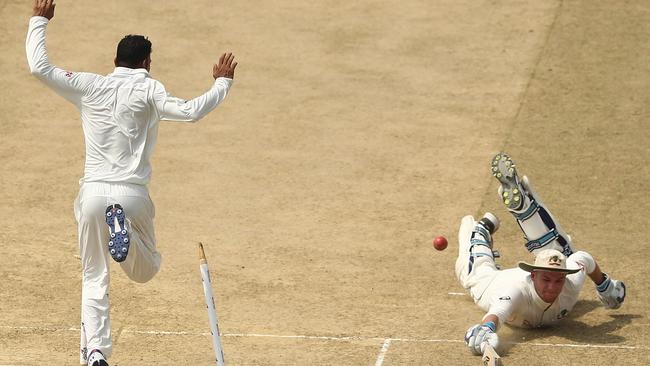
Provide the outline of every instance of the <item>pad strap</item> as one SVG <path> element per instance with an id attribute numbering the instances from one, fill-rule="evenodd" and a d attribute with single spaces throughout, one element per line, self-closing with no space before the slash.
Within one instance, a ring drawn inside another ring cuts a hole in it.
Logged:
<path id="1" fill-rule="evenodd" d="M 476 258 L 485 256 L 490 257 L 494 260 L 494 255 L 491 249 L 491 237 L 489 232 L 483 225 L 479 224 L 474 227 L 470 241 L 470 246 L 469 250 L 470 254 L 469 260 L 468 273 L 471 273 L 475 259 Z M 476 246 L 484 246 L 490 249 L 489 252 L 491 254 L 485 253 L 474 253 L 472 249 Z"/>
<path id="2" fill-rule="evenodd" d="M 524 211 L 520 213 L 514 212 L 512 212 L 513 216 L 519 221 L 523 221 L 527 220 L 532 216 L 538 211 L 540 207 L 536 201 L 530 196 L 529 195 L 530 203 L 530 204 L 528 208 Z"/>
<path id="3" fill-rule="evenodd" d="M 483 236 L 486 240 L 491 241 L 491 236 L 489 231 L 481 224 L 477 224 L 475 227 L 474 232 L 475 232 Z"/>
<path id="4" fill-rule="evenodd" d="M 558 238 L 559 234 L 555 228 L 552 228 L 551 230 L 537 239 L 528 241 L 526 244 L 526 247 L 529 252 L 533 252 L 533 251 L 541 248 L 547 245 L 553 241 Z"/>
<path id="5" fill-rule="evenodd" d="M 484 240 L 475 238 L 470 240 L 471 245 L 470 248 L 470 252 L 472 248 L 472 247 L 476 245 L 481 245 L 490 248 L 490 243 Z"/>

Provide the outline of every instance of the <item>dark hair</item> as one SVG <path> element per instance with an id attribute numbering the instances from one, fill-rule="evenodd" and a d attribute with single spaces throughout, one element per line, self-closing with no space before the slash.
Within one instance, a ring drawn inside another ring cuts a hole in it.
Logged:
<path id="1" fill-rule="evenodd" d="M 116 60 L 117 67 L 118 66 L 134 68 L 151 55 L 151 42 L 145 37 L 141 35 L 126 35 L 119 43 L 117 47 Z"/>

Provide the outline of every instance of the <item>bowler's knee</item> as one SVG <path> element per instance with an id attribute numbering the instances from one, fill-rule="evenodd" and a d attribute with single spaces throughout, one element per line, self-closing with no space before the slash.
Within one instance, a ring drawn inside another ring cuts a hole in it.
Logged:
<path id="1" fill-rule="evenodd" d="M 154 278 L 159 271 L 160 267 L 160 262 L 152 263 L 147 266 L 142 266 L 134 271 L 128 272 L 127 270 L 127 276 L 133 281 L 139 283 L 145 283 L 149 281 Z"/>

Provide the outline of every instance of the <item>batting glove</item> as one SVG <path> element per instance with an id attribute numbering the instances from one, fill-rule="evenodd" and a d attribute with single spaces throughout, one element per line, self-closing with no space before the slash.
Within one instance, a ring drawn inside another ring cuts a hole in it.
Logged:
<path id="1" fill-rule="evenodd" d="M 486 342 L 496 349 L 499 343 L 497 334 L 495 333 L 496 327 L 494 323 L 490 322 L 483 324 L 478 324 L 473 326 L 468 329 L 465 335 L 465 341 L 470 351 L 476 355 L 480 355 L 483 354 L 484 344 Z"/>
<path id="2" fill-rule="evenodd" d="M 621 281 L 616 280 L 610 278 L 607 274 L 603 273 L 605 280 L 601 284 L 597 285 L 597 295 L 600 300 L 607 308 L 612 309 L 616 309 L 620 307 L 624 301 L 626 294 L 626 289 L 625 284 Z"/>

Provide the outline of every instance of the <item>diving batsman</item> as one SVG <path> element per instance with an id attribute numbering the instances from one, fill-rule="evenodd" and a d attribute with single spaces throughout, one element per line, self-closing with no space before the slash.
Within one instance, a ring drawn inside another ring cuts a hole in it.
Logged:
<path id="1" fill-rule="evenodd" d="M 500 183 L 498 193 L 506 207 L 518 223 L 525 236 L 527 250 L 534 255 L 533 263 L 519 262 L 517 268 L 500 270 L 495 263 L 495 254 L 492 237 L 499 227 L 499 220 L 494 214 L 487 213 L 477 221 L 469 215 L 462 219 L 459 231 L 459 253 L 455 266 L 456 275 L 463 287 L 468 290 L 477 305 L 486 312 L 480 322 L 472 326 L 466 331 L 464 340 L 471 352 L 478 355 L 482 354 L 487 343 L 497 350 L 499 345 L 498 330 L 504 323 L 520 328 L 535 328 L 557 323 L 567 316 L 576 303 L 585 280 L 589 278 L 595 285 L 597 296 L 606 308 L 615 309 L 621 307 L 626 295 L 626 288 L 623 282 L 614 279 L 602 271 L 595 259 L 586 251 L 577 251 L 571 240 L 532 187 L 526 175 L 520 179 L 515 164 L 507 154 L 499 152 L 491 161 L 492 174 Z"/>

